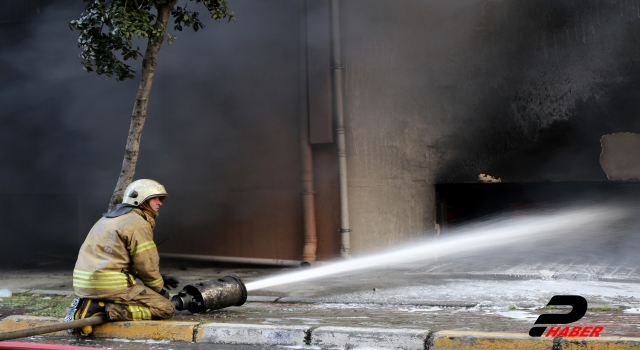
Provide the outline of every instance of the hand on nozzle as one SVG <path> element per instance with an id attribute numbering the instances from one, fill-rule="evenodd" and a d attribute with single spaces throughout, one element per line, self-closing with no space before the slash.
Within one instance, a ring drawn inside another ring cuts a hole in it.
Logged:
<path id="1" fill-rule="evenodd" d="M 169 289 L 176 288 L 179 284 L 180 283 L 178 279 L 174 277 L 166 275 L 162 275 L 162 277 L 164 281 L 164 288 Z"/>
<path id="2" fill-rule="evenodd" d="M 170 299 L 170 295 L 168 291 L 167 290 L 163 288 L 160 292 L 159 294 L 166 298 L 166 299 Z"/>

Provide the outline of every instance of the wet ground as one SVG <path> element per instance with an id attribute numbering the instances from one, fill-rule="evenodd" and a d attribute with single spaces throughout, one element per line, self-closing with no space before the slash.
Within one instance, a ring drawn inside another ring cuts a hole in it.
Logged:
<path id="1" fill-rule="evenodd" d="M 540 314 L 567 311 L 543 309 L 553 295 L 583 295 L 589 302 L 589 312 L 575 325 L 601 325 L 605 327 L 603 335 L 640 336 L 640 288 L 634 266 L 593 264 L 583 261 L 552 261 L 534 264 L 496 265 L 474 263 L 468 259 L 447 260 L 431 261 L 420 264 L 397 266 L 371 271 L 279 286 L 250 292 L 248 302 L 243 306 L 197 314 L 184 311 L 175 316 L 176 320 L 208 322 L 325 326 L 329 325 L 367 327 L 428 329 L 432 331 L 446 330 L 499 331 L 526 333 Z M 15 292 L 37 293 L 36 298 L 51 298 L 51 303 L 58 300 L 53 294 L 67 295 L 72 294 L 70 270 L 5 270 L 0 275 L 0 288 L 7 288 Z M 210 266 L 185 262 L 167 262 L 162 269 L 163 273 L 178 277 L 183 285 L 235 273 L 246 283 L 272 275 L 294 271 L 298 269 Z M 10 314 L 43 314 L 43 310 L 31 310 L 23 305 L 9 305 L 12 298 L 2 298 L 0 302 L 0 318 Z"/>
<path id="2" fill-rule="evenodd" d="M 343 326 L 385 328 L 398 328 L 427 329 L 432 331 L 449 330 L 458 330 L 527 333 L 538 316 L 543 313 L 563 313 L 567 311 L 532 309 L 515 309 L 494 307 L 490 308 L 435 307 L 404 305 L 337 304 L 263 303 L 248 303 L 240 307 L 234 307 L 198 315 L 178 315 L 175 320 L 227 323 L 234 323 L 280 325 Z M 633 313 L 618 309 L 602 311 L 604 308 L 589 312 L 575 325 L 600 325 L 605 327 L 607 336 L 640 336 L 640 312 L 637 310 Z"/>
<path id="3" fill-rule="evenodd" d="M 131 350 L 181 350 L 185 349 L 208 350 L 269 350 L 300 349 L 303 347 L 283 346 L 259 346 L 218 344 L 200 343 L 173 343 L 166 341 L 132 341 L 124 339 L 86 339 L 80 338 L 58 339 L 50 337 L 32 337 L 28 339 L 19 340 L 18 342 L 39 343 L 85 347 L 90 348 L 124 349 Z M 304 349 L 312 349 L 315 347 L 304 347 Z"/>

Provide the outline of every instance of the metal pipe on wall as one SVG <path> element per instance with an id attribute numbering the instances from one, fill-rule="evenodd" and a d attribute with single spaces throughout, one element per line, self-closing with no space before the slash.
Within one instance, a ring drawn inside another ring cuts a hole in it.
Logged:
<path id="1" fill-rule="evenodd" d="M 300 31 L 300 131 L 301 167 L 301 174 L 303 217 L 304 239 L 304 243 L 302 256 L 304 260 L 314 266 L 316 258 L 317 241 L 315 211 L 313 180 L 313 168 L 312 149 L 309 140 L 309 112 L 308 108 L 307 41 L 306 1 L 299 1 Z"/>
<path id="2" fill-rule="evenodd" d="M 195 261 L 211 262 L 232 263 L 259 265 L 268 265 L 291 266 L 299 267 L 302 261 L 275 259 L 255 258 L 233 257 L 216 256 L 187 254 L 167 253 L 160 253 L 161 258 L 175 259 Z"/>
<path id="3" fill-rule="evenodd" d="M 341 255 L 344 259 L 349 257 L 350 243 L 350 232 L 348 203 L 347 186 L 347 172 L 344 118 L 343 93 L 343 70 L 341 54 L 339 7 L 338 0 L 331 0 L 331 51 L 333 103 L 336 125 L 336 132 L 338 152 L 339 168 L 339 173 L 341 224 Z"/>

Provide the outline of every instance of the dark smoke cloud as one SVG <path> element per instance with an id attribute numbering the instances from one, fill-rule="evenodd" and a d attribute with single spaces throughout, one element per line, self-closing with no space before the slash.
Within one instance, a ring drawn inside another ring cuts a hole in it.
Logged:
<path id="1" fill-rule="evenodd" d="M 475 182 L 479 173 L 489 173 L 506 181 L 583 181 L 607 180 L 598 163 L 600 137 L 606 133 L 622 131 L 637 132 L 640 126 L 634 117 L 640 108 L 636 98 L 638 70 L 636 62 L 639 52 L 637 43 L 640 26 L 637 1 L 493 1 L 480 0 L 436 2 L 414 1 L 391 2 L 379 1 L 346 1 L 341 6 L 349 15 L 344 15 L 345 51 L 349 72 L 347 80 L 348 109 L 353 119 L 382 115 L 386 118 L 366 125 L 361 121 L 353 122 L 354 139 L 374 140 L 381 152 L 393 153 L 394 166 L 417 177 L 425 177 L 424 168 L 437 170 L 434 181 L 440 183 Z"/>
<path id="2" fill-rule="evenodd" d="M 469 130 L 458 141 L 458 146 L 464 154 L 454 160 L 445 161 L 439 171 L 439 180 L 447 182 L 474 181 L 478 173 L 491 173 L 507 181 L 607 180 L 599 165 L 600 137 L 608 132 L 640 132 L 640 124 L 634 116 L 640 111 L 640 104 L 628 92 L 637 90 L 637 80 L 640 72 L 636 63 L 639 52 L 637 38 L 640 31 L 637 3 L 622 1 L 595 1 L 589 2 L 559 1 L 511 2 L 489 2 L 474 23 L 477 29 L 472 34 L 468 51 L 477 58 L 467 69 L 482 68 L 486 74 L 467 77 L 473 91 L 464 114 L 472 117 L 460 119 L 460 129 L 465 123 Z"/>
<path id="3" fill-rule="evenodd" d="M 176 42 L 162 47 L 151 97 L 135 178 L 153 178 L 164 184 L 172 196 L 163 209 L 156 234 L 161 238 L 173 234 L 173 247 L 202 247 L 202 240 L 194 245 L 195 236 L 204 234 L 211 245 L 219 239 L 212 225 L 220 220 L 229 191 L 241 191 L 252 188 L 290 187 L 296 173 L 278 178 L 279 173 L 267 169 L 290 165 L 297 161 L 297 139 L 278 135 L 297 135 L 298 29 L 296 1 L 234 1 L 230 3 L 238 18 L 234 24 L 206 19 L 204 30 L 179 32 Z M 77 33 L 69 30 L 67 23 L 80 15 L 82 4 L 58 1 L 25 22 L 2 25 L 3 33 L 21 33 L 12 40 L 4 40 L 0 60 L 0 107 L 0 195 L 3 199 L 3 215 L 10 217 L 0 225 L 4 261 L 25 260 L 25 252 L 73 256 L 90 227 L 106 208 L 120 169 L 133 103 L 138 81 L 118 82 L 83 71 L 78 58 Z M 251 215 L 257 208 L 248 206 L 233 211 L 240 219 Z M 133 69 L 139 70 L 140 61 L 132 61 Z M 238 172 L 250 175 L 238 178 Z"/>

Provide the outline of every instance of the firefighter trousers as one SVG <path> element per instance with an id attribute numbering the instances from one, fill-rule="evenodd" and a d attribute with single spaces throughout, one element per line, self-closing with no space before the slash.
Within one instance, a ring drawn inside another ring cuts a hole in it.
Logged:
<path id="1" fill-rule="evenodd" d="M 134 285 L 121 295 L 114 295 L 102 300 L 106 302 L 106 312 L 110 321 L 136 321 L 141 320 L 164 319 L 172 317 L 175 311 L 173 303 L 161 295 L 146 286 L 140 285 Z"/>

